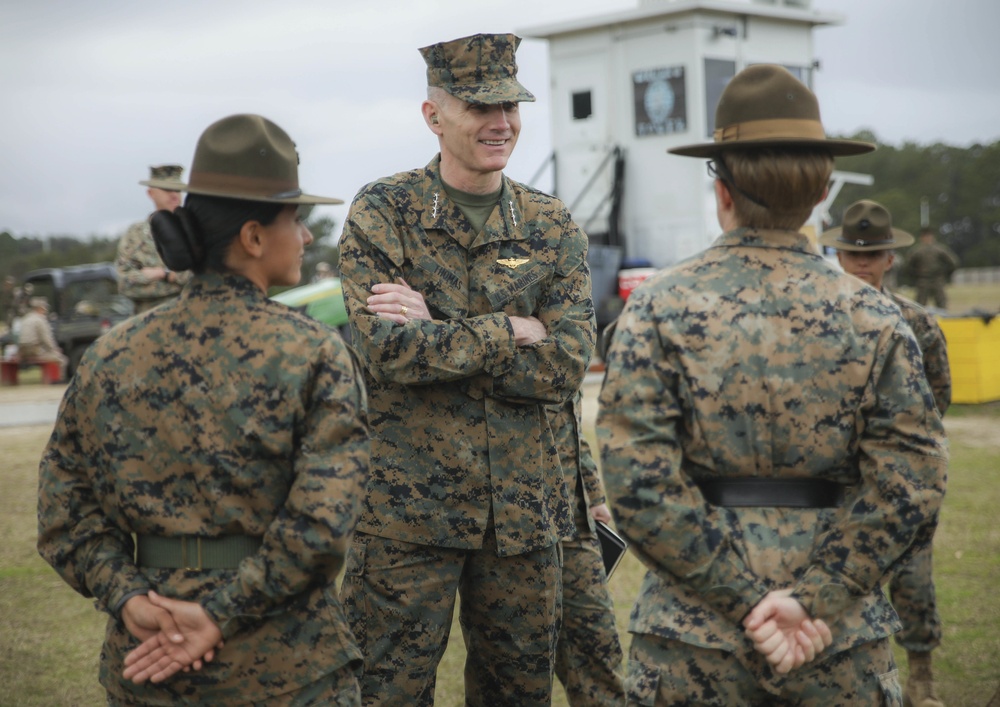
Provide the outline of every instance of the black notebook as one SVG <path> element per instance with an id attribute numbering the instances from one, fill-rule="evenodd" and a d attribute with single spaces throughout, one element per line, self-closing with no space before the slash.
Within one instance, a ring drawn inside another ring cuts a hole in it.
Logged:
<path id="1" fill-rule="evenodd" d="M 610 577 L 624 556 L 627 548 L 627 542 L 621 537 L 605 523 L 601 521 L 595 521 L 603 559 L 605 567 L 606 577 Z"/>

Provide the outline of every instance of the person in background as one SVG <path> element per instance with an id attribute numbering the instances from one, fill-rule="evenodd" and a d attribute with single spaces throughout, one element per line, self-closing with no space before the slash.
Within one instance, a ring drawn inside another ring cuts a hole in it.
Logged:
<path id="1" fill-rule="evenodd" d="M 947 310 L 947 296 L 946 287 L 959 264 L 958 258 L 951 249 L 936 240 L 936 233 L 931 228 L 922 228 L 919 234 L 919 244 L 908 252 L 904 267 L 916 287 L 916 302 L 923 307 L 933 300 L 934 306 L 943 310 Z"/>
<path id="2" fill-rule="evenodd" d="M 574 707 L 602 706 L 617 707 L 626 701 L 623 686 L 623 655 L 599 540 L 596 534 L 595 521 L 610 523 L 611 518 L 597 468 L 586 437 L 582 431 L 582 392 L 560 407 L 549 407 L 551 426 L 555 433 L 566 483 L 573 494 L 571 501 L 574 514 L 575 533 L 562 541 L 563 561 L 562 582 L 563 588 L 562 621 L 556 653 L 555 672 L 566 693 L 570 705 Z"/>
<path id="3" fill-rule="evenodd" d="M 951 403 L 951 377 L 945 337 L 935 318 L 920 306 L 888 290 L 884 279 L 895 263 L 894 250 L 914 243 L 912 235 L 892 226 L 891 215 L 885 207 L 874 201 L 862 200 L 847 206 L 841 226 L 825 232 L 820 239 L 821 244 L 836 249 L 838 261 L 845 272 L 861 279 L 893 300 L 913 332 L 922 353 L 923 370 L 929 384 L 937 410 L 943 416 Z M 913 554 L 908 562 L 897 569 L 889 583 L 890 597 L 904 627 L 894 638 L 906 649 L 909 673 L 904 692 L 906 700 L 914 707 L 944 707 L 933 688 L 932 651 L 940 644 L 942 632 L 932 571 L 932 545 L 928 545 Z"/>
<path id="4" fill-rule="evenodd" d="M 166 266 L 157 251 L 150 228 L 150 220 L 148 218 L 130 226 L 119 241 L 115 263 L 119 281 L 119 292 L 133 301 L 136 314 L 140 313 L 178 296 L 184 284 L 190 280 L 190 271 L 177 272 Z M 150 179 L 139 183 L 148 187 L 147 194 L 157 210 L 173 211 L 180 203 L 180 190 L 183 167 L 176 165 L 159 165 L 150 168 Z"/>
<path id="5" fill-rule="evenodd" d="M 325 325 L 268 298 L 269 287 L 298 284 L 304 251 L 313 239 L 298 213 L 301 206 L 343 202 L 301 193 L 295 144 L 284 130 L 262 116 L 242 114 L 221 119 L 204 130 L 195 149 L 190 184 L 175 186 L 189 193 L 182 208 L 155 212 L 151 227 L 168 267 L 195 272 L 180 297 L 122 322 L 90 346 L 67 390 L 39 469 L 38 550 L 67 583 L 109 615 L 99 672 L 110 705 L 241 704 L 292 706 L 358 704 L 361 656 L 342 612 L 335 585 L 360 508 L 368 474 L 369 450 L 365 389 L 360 366 L 340 337 Z"/>
<path id="6" fill-rule="evenodd" d="M 366 660 L 361 692 L 366 705 L 433 705 L 437 666 L 445 650 L 457 596 L 466 645 L 465 698 L 467 705 L 550 705 L 561 604 L 560 538 L 573 534 L 572 510 L 546 406 L 566 404 L 578 393 L 593 352 L 595 327 L 586 240 L 561 201 L 507 178 L 503 172 L 521 130 L 519 104 L 534 98 L 517 80 L 515 53 L 520 38 L 507 34 L 480 34 L 421 48 L 427 67 L 428 93 L 421 112 L 441 151 L 426 167 L 388 177 L 363 187 L 352 203 L 340 244 L 340 267 L 353 341 L 365 366 L 372 420 L 372 476 L 342 586 L 342 598 Z"/>
<path id="7" fill-rule="evenodd" d="M 16 312 L 15 301 L 17 290 L 16 277 L 9 275 L 4 278 L 2 286 L 0 286 L 0 325 L 4 325 L 8 329 L 11 325 Z"/>
<path id="8" fill-rule="evenodd" d="M 334 277 L 334 273 L 332 268 L 329 263 L 321 260 L 316 266 L 314 275 L 311 282 L 317 282 Z"/>
<path id="9" fill-rule="evenodd" d="M 626 679 L 627 698 L 635 704 L 816 705 L 901 704 L 902 694 L 888 637 L 901 627 L 880 586 L 883 579 L 931 540 L 944 492 L 947 457 L 943 428 L 924 375 L 918 344 L 897 307 L 870 286 L 830 266 L 800 229 L 825 194 L 835 157 L 874 150 L 868 143 L 826 138 L 815 95 L 783 67 L 758 63 L 738 72 L 721 94 L 712 142 L 673 148 L 670 153 L 708 159 L 722 234 L 707 250 L 650 277 L 631 294 L 610 342 L 597 422 L 603 476 L 617 528 L 649 569 L 630 619 L 632 639 Z"/>
<path id="10" fill-rule="evenodd" d="M 66 368 L 68 360 L 55 340 L 51 323 L 48 318 L 49 310 L 49 302 L 43 297 L 32 297 L 29 301 L 30 309 L 21 319 L 18 335 L 18 357 L 22 362 L 30 360 L 54 362 L 59 363 L 60 369 L 59 381 L 65 380 Z"/>

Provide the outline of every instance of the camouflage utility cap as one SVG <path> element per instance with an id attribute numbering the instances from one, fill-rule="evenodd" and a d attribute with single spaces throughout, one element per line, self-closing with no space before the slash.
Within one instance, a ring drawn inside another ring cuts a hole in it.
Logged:
<path id="1" fill-rule="evenodd" d="M 140 184 L 169 191 L 179 191 L 183 184 L 181 179 L 184 169 L 182 166 L 174 164 L 150 166 L 150 180 L 140 181 Z"/>
<path id="2" fill-rule="evenodd" d="M 814 94 L 785 68 L 770 64 L 761 64 L 748 67 L 735 76 L 724 89 L 716 109 L 714 138 L 713 142 L 685 146 L 669 149 L 668 153 L 697 157 L 711 157 L 730 149 L 765 148 L 802 148 L 824 150 L 835 156 L 860 154 L 874 150 L 875 145 L 859 141 L 827 138 L 821 121 L 818 102 Z"/>
<path id="3" fill-rule="evenodd" d="M 428 86 L 440 87 L 453 96 L 472 104 L 496 104 L 510 102 L 532 102 L 536 98 L 517 81 L 517 66 L 514 54 L 522 39 L 512 34 L 479 34 L 423 47 L 420 51 L 427 65 L 427 78 Z"/>
<path id="4" fill-rule="evenodd" d="M 299 156 L 295 144 L 282 128 L 262 116 L 250 114 L 237 114 L 219 120 L 205 129 L 198 141 L 192 163 L 190 180 L 187 185 L 177 182 L 172 189 L 193 194 L 275 203 L 300 204 L 342 204 L 340 199 L 304 194 L 299 186 L 298 175 Z M 150 180 L 147 185 L 162 188 L 163 182 Z"/>
<path id="5" fill-rule="evenodd" d="M 819 240 L 822 245 L 829 246 L 839 250 L 863 251 L 888 250 L 908 246 L 914 242 L 913 236 L 904 230 L 892 228 L 890 212 L 879 203 L 868 200 L 860 200 L 850 205 L 845 212 L 842 226 L 824 232 Z"/>

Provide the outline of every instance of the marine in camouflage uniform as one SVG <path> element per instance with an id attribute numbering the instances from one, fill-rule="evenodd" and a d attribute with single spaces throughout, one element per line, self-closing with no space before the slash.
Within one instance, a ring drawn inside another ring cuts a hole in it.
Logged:
<path id="1" fill-rule="evenodd" d="M 352 203 L 340 244 L 342 277 L 353 340 L 365 365 L 372 421 L 372 475 L 341 592 L 366 663 L 361 692 L 366 704 L 433 705 L 436 670 L 447 643 L 457 592 L 461 597 L 460 617 L 468 655 L 464 674 L 467 705 L 549 705 L 561 594 L 559 539 L 573 533 L 572 514 L 546 405 L 563 405 L 578 392 L 592 354 L 595 324 L 586 254 L 587 239 L 558 200 L 507 178 L 501 172 L 518 130 L 517 102 L 534 99 L 516 80 L 515 50 L 519 39 L 510 35 L 478 35 L 421 49 L 428 66 L 429 100 L 422 105 L 427 126 L 440 137 L 441 153 L 424 168 L 398 174 L 365 186 Z M 526 328 L 543 331 L 519 342 Z M 467 131 L 480 137 L 457 146 Z"/>
<path id="2" fill-rule="evenodd" d="M 743 71 L 728 84 L 717 109 L 715 142 L 672 149 L 672 153 L 715 158 L 715 192 L 724 233 L 707 250 L 648 279 L 632 293 L 611 340 L 598 420 L 604 480 L 618 529 L 649 569 L 631 616 L 632 645 L 625 686 L 630 704 L 783 705 L 895 704 L 902 696 L 887 638 L 900 623 L 880 588 L 881 579 L 917 547 L 930 541 L 944 489 L 946 458 L 943 430 L 922 370 L 919 347 L 896 307 L 875 290 L 829 266 L 791 222 L 802 223 L 825 187 L 834 155 L 865 151 L 864 143 L 825 139 L 814 95 L 783 68 L 759 64 Z M 775 654 L 747 634 L 762 608 L 779 604 L 805 610 L 806 621 L 823 622 L 830 630 L 818 655 Z M 778 168 L 798 170 L 808 164 L 814 183 L 793 190 Z M 789 223 L 781 228 L 745 227 L 739 221 L 762 213 Z M 750 182 L 747 173 L 768 174 L 773 181 Z M 782 672 L 783 655 L 795 656 Z"/>
<path id="3" fill-rule="evenodd" d="M 60 348 L 54 337 L 51 322 L 48 317 L 49 309 L 49 304 L 47 299 L 43 297 L 32 297 L 29 301 L 30 309 L 21 319 L 20 328 L 17 339 L 18 356 L 22 362 L 30 360 L 57 362 L 60 367 L 59 381 L 64 381 L 68 359 Z"/>
<path id="4" fill-rule="evenodd" d="M 115 263 L 118 276 L 119 292 L 133 301 L 136 313 L 141 313 L 177 296 L 191 277 L 191 272 L 175 272 L 166 267 L 157 251 L 150 228 L 149 218 L 131 225 L 119 241 Z M 180 185 L 183 168 L 177 165 L 158 165 L 150 168 L 150 179 L 169 187 L 171 181 Z M 157 209 L 174 209 L 180 201 L 177 192 L 171 188 L 149 187 L 148 193 Z M 149 185 L 148 180 L 139 183 Z"/>
<path id="5" fill-rule="evenodd" d="M 594 513 L 604 514 L 606 523 L 610 517 L 597 467 L 582 429 L 582 392 L 561 407 L 550 407 L 550 421 L 555 432 L 566 483 L 573 493 L 572 503 L 576 533 L 563 541 L 563 603 L 562 620 L 557 649 L 555 671 L 566 692 L 569 704 L 578 707 L 596 705 L 619 707 L 625 699 L 622 677 L 623 656 L 599 540 L 596 533 Z"/>
<path id="6" fill-rule="evenodd" d="M 361 659 L 334 588 L 360 508 L 368 473 L 369 451 L 365 393 L 360 365 L 338 335 L 327 327 L 270 299 L 259 283 L 234 272 L 204 271 L 200 270 L 179 298 L 120 324 L 90 346 L 66 392 L 39 471 L 39 551 L 67 583 L 109 615 L 99 675 L 112 705 L 357 704 L 356 674 Z M 134 684 L 123 677 L 124 657 L 140 644 L 124 625 L 123 609 L 152 590 L 167 597 L 198 603 L 220 630 L 225 644 L 201 670 L 179 672 L 160 683 Z M 210 126 L 205 135 L 238 135 L 249 148 L 294 149 L 284 131 L 258 116 L 233 116 Z M 236 198 L 257 181 L 238 169 L 244 181 L 231 189 Z M 267 123 L 266 140 L 255 139 L 259 122 Z M 303 195 L 289 205 L 322 198 Z M 281 235 L 269 235 L 276 250 Z M 218 238 L 228 242 L 234 238 L 228 231 Z"/>
<path id="7" fill-rule="evenodd" d="M 892 299 L 915 335 L 923 360 L 923 369 L 931 390 L 937 410 L 943 417 L 951 401 L 951 378 L 945 338 L 935 318 L 920 306 L 888 290 L 885 285 L 885 277 L 895 262 L 894 249 L 912 244 L 913 236 L 892 226 L 890 212 L 877 202 L 862 199 L 846 208 L 842 226 L 825 232 L 819 240 L 822 244 L 836 249 L 839 262 L 846 272 L 857 276 Z M 897 569 L 889 582 L 890 597 L 902 623 L 902 629 L 895 638 L 907 651 L 909 667 L 905 696 L 914 707 L 940 707 L 944 704 L 937 698 L 933 685 L 930 652 L 941 643 L 941 625 L 932 573 L 932 547 L 929 545 L 914 554 L 906 564 Z"/>
<path id="8" fill-rule="evenodd" d="M 937 308 L 947 309 L 947 299 L 946 286 L 959 263 L 957 256 L 945 245 L 936 241 L 934 231 L 925 228 L 920 234 L 920 243 L 908 253 L 905 268 L 916 286 L 916 302 L 922 306 L 932 301 Z"/>

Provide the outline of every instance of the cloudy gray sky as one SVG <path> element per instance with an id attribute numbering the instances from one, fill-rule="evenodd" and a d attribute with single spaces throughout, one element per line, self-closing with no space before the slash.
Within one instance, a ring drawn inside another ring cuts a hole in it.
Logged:
<path id="1" fill-rule="evenodd" d="M 416 47 L 479 32 L 505 32 L 635 7 L 640 0 L 508 0 L 502 3 L 473 0 L 179 0 L 151 3 L 128 0 L 0 0 L 0 228 L 18 235 L 114 235 L 148 212 L 151 205 L 137 181 L 147 176 L 147 165 L 171 161 L 189 166 L 197 136 L 213 120 L 237 112 L 259 112 L 283 126 L 299 144 L 302 182 L 310 191 L 350 199 L 361 185 L 378 177 L 426 163 L 437 146 L 418 113 L 424 90 L 424 66 Z M 994 36 L 1000 24 L 1000 2 L 990 0 L 813 0 L 813 8 L 846 16 L 844 26 L 817 29 L 814 48 L 822 67 L 814 80 L 828 131 L 842 134 L 868 127 L 886 142 L 919 141 L 963 145 L 1000 140 L 1000 44 Z M 528 181 L 550 151 L 547 48 L 543 41 L 525 40 L 519 53 L 520 78 L 540 99 L 523 110 L 523 134 L 507 172 Z M 344 208 L 334 206 L 328 214 L 342 221 Z"/>

